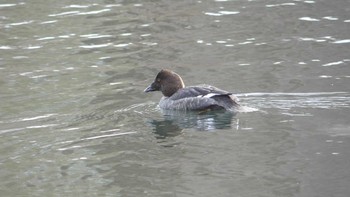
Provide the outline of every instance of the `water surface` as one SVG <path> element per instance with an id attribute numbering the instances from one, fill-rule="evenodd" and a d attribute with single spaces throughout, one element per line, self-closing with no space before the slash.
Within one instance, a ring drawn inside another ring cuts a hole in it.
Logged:
<path id="1" fill-rule="evenodd" d="M 308 196 L 348 196 L 350 177 L 350 126 L 349 122 L 350 104 L 349 71 L 350 53 L 350 25 L 349 4 L 347 0 L 237 1 L 222 0 L 200 1 L 80 1 L 32 1 L 1 1 L 0 6 L 0 156 L 1 195 L 6 196 L 213 196 Z M 207 83 L 238 94 L 242 105 L 256 110 L 239 114 L 219 113 L 202 114 L 165 112 L 156 107 L 161 95 L 157 93 L 145 94 L 143 90 L 163 67 L 179 72 L 187 85 Z"/>

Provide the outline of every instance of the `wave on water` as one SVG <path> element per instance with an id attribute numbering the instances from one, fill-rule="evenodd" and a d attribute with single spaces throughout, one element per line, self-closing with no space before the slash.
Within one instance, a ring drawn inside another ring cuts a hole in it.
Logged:
<path id="1" fill-rule="evenodd" d="M 270 108 L 285 109 L 287 110 L 293 108 L 314 108 L 325 109 L 350 108 L 350 92 L 321 92 L 299 93 L 282 93 L 278 92 L 276 93 L 247 93 L 237 94 L 236 96 L 240 98 L 242 104 L 246 104 L 254 108 L 262 109 Z"/>

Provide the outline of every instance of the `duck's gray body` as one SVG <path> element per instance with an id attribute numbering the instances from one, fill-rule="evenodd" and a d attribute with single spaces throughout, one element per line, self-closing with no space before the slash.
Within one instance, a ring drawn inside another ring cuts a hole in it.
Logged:
<path id="1" fill-rule="evenodd" d="M 206 85 L 200 85 L 198 86 L 191 86 L 180 89 L 170 97 L 163 96 L 159 103 L 160 108 L 164 109 L 181 110 L 201 110 L 212 109 L 210 110 L 219 109 L 223 109 L 231 111 L 236 111 L 239 105 L 237 102 L 239 100 L 229 92 L 222 90 L 212 86 Z"/>

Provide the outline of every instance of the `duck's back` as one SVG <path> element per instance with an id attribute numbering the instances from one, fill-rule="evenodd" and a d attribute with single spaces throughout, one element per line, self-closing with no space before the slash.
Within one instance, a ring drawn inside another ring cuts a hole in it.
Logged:
<path id="1" fill-rule="evenodd" d="M 231 111 L 235 111 L 239 105 L 237 102 L 237 98 L 231 93 L 212 86 L 206 85 L 200 85 L 198 86 L 191 86 L 184 88 L 180 89 L 170 97 L 163 97 L 160 102 L 160 107 L 164 109 L 190 110 L 196 110 L 217 109 L 223 109 Z"/>

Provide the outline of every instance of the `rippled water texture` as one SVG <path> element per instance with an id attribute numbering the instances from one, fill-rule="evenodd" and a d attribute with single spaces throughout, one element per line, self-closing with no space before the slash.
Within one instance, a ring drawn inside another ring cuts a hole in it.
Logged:
<path id="1" fill-rule="evenodd" d="M 319 196 L 345 197 L 350 195 L 350 125 L 349 121 L 350 107 L 350 18 L 349 1 L 345 0 L 260 0 L 232 1 L 228 0 L 176 1 L 165 0 L 139 1 L 100 0 L 92 1 L 16 1 L 2 0 L 0 7 L 0 196 L 209 196 L 273 197 L 290 196 L 314 197 Z M 183 77 L 186 84 L 191 85 L 207 83 L 238 94 L 245 111 L 237 114 L 223 113 L 210 113 L 204 114 L 161 111 L 157 106 L 161 93 L 144 94 L 143 89 L 150 83 L 161 68 L 173 69 Z"/>

